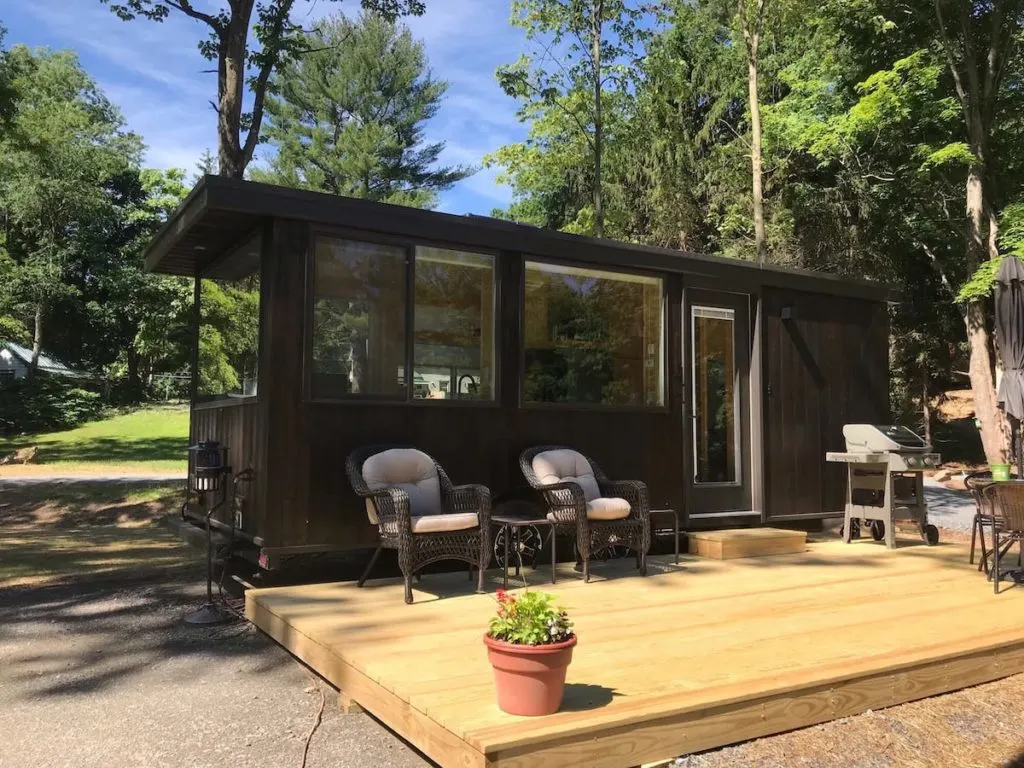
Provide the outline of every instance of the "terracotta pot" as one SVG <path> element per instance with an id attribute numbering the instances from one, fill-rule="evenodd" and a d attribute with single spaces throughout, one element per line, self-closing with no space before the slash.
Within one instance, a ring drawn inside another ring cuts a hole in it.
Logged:
<path id="1" fill-rule="evenodd" d="M 488 657 L 494 671 L 499 709 L 514 715 L 536 716 L 552 714 L 558 710 L 562 703 L 566 673 L 577 640 L 575 635 L 563 642 L 538 646 L 517 645 L 493 639 L 485 635 L 484 641 L 488 649 Z"/>

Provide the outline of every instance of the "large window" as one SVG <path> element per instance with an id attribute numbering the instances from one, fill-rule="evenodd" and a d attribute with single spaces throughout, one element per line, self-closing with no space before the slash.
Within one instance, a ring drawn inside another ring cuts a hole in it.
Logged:
<path id="1" fill-rule="evenodd" d="M 200 286 L 200 315 L 197 382 L 198 402 L 205 402 L 256 395 L 260 328 L 260 239 L 258 234 L 222 259 L 207 272 Z"/>
<path id="2" fill-rule="evenodd" d="M 410 249 L 334 238 L 319 238 L 316 245 L 313 332 L 313 398 L 367 396 L 437 400 L 493 400 L 494 258 L 488 255 L 419 246 L 413 253 L 412 286 L 407 266 Z M 411 295 L 413 339 L 406 339 Z"/>
<path id="3" fill-rule="evenodd" d="M 406 390 L 405 364 L 406 334 L 406 250 L 398 247 L 322 237 L 317 241 L 315 255 L 315 293 L 313 319 L 313 372 L 312 395 L 317 398 L 329 398 L 349 395 L 402 396 Z"/>
<path id="4" fill-rule="evenodd" d="M 490 400 L 493 396 L 494 262 L 493 256 L 434 248 L 418 247 L 415 253 L 415 322 L 413 396 L 439 399 Z"/>
<path id="5" fill-rule="evenodd" d="M 527 261 L 525 276 L 525 346 L 524 401 L 531 403 L 572 403 L 629 406 L 659 406 L 664 403 L 662 321 L 663 286 L 660 278 L 614 273 Z"/>

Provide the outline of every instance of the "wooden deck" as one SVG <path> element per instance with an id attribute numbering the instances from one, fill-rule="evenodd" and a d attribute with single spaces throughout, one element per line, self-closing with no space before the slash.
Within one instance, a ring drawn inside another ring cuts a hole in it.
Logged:
<path id="1" fill-rule="evenodd" d="M 444 766 L 565 767 L 615 768 L 635 765 L 825 721 L 973 685 L 1024 671 L 1024 589 L 1006 585 L 999 597 L 967 560 L 966 548 L 947 544 L 932 548 L 906 543 L 894 552 L 867 540 L 848 545 L 839 542 L 811 543 L 803 554 L 729 561 L 652 559 L 652 574 L 644 580 L 619 562 L 597 566 L 590 585 L 572 576 L 554 586 L 543 584 L 545 569 L 528 572 L 539 588 L 556 592 L 575 619 L 579 640 L 561 713 L 536 720 L 505 715 L 497 709 L 481 636 L 494 606 L 492 595 L 472 595 L 465 574 L 424 576 L 411 607 L 403 604 L 401 583 L 380 581 L 359 589 L 351 582 L 251 590 L 246 595 L 246 614 L 260 628 L 436 762 Z"/>

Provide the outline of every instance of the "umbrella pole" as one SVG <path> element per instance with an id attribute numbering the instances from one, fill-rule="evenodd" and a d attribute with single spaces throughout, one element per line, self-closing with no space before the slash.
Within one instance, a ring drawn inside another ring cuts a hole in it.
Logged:
<path id="1" fill-rule="evenodd" d="M 1017 475 L 1018 479 L 1024 479 L 1024 444 L 1021 443 L 1021 424 L 1020 419 L 1010 419 L 1010 433 L 1014 452 L 1017 458 Z"/>

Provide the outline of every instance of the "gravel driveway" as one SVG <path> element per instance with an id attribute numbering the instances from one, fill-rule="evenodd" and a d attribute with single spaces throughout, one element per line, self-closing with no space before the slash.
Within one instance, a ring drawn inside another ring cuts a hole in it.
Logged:
<path id="1" fill-rule="evenodd" d="M 970 493 L 946 488 L 934 480 L 926 477 L 924 481 L 925 485 L 925 495 L 928 506 L 929 521 L 939 527 L 963 532 L 970 533 L 975 512 L 975 503 Z"/>

